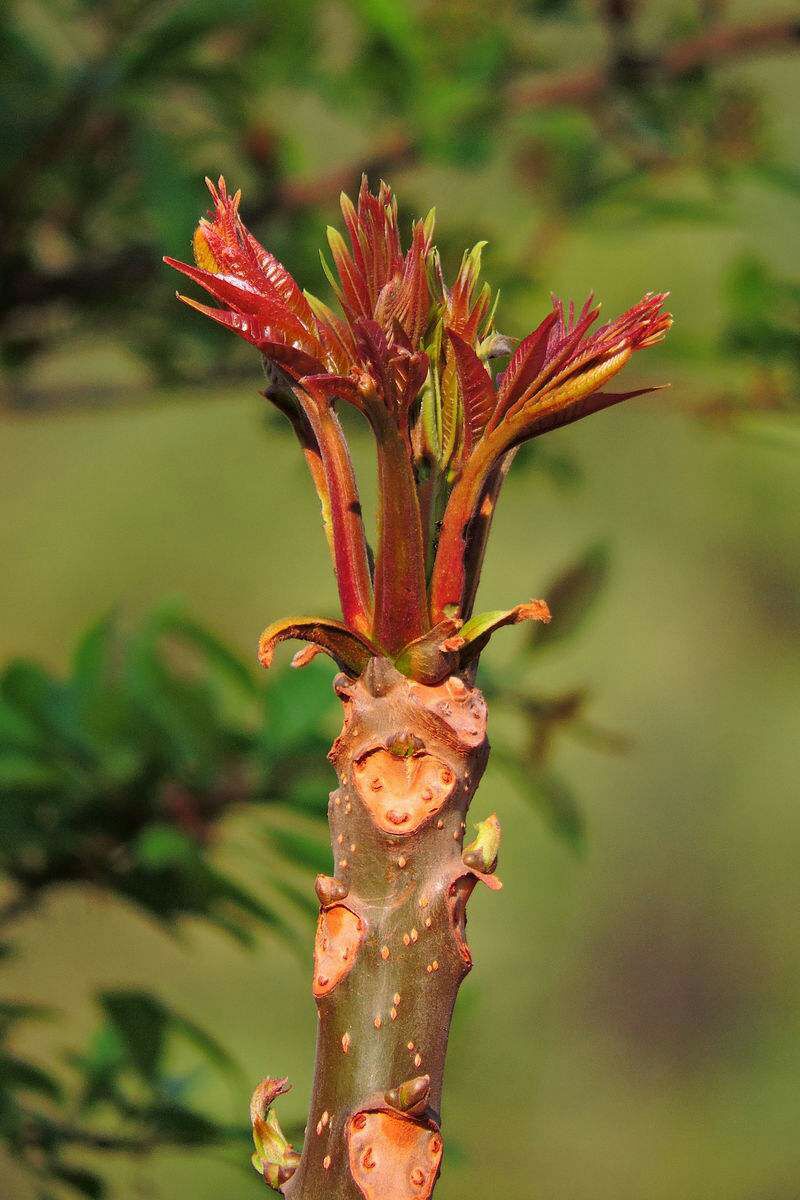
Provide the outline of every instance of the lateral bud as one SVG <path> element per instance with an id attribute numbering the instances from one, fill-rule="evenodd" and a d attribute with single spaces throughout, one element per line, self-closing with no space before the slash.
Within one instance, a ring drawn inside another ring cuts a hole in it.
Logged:
<path id="1" fill-rule="evenodd" d="M 291 1086 L 286 1078 L 265 1078 L 258 1086 L 251 1097 L 250 1114 L 255 1150 L 251 1158 L 252 1165 L 261 1174 L 268 1185 L 277 1191 L 291 1178 L 299 1165 L 301 1157 L 288 1141 L 282 1131 L 272 1106 L 277 1097 L 289 1091 Z"/>
<path id="2" fill-rule="evenodd" d="M 315 881 L 315 890 L 322 908 L 326 908 L 345 899 L 349 890 L 346 884 L 335 878 L 322 874 L 318 874 Z"/>
<path id="3" fill-rule="evenodd" d="M 501 826 L 495 813 L 483 821 L 476 823 L 477 837 L 463 850 L 462 859 L 466 866 L 483 874 L 492 874 L 496 868 L 501 835 Z"/>
<path id="4" fill-rule="evenodd" d="M 384 1096 L 386 1103 L 395 1110 L 414 1116 L 422 1115 L 428 1104 L 430 1089 L 430 1076 L 426 1074 L 413 1078 L 402 1083 L 397 1087 L 388 1090 Z"/>

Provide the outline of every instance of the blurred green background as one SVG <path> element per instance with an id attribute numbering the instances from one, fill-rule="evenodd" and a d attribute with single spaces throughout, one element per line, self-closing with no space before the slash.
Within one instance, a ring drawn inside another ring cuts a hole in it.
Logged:
<path id="1" fill-rule="evenodd" d="M 569 635 L 532 643 L 514 629 L 485 655 L 486 687 L 498 690 L 513 659 L 517 698 L 498 696 L 489 732 L 499 749 L 476 802 L 476 819 L 496 807 L 504 827 L 503 893 L 473 900 L 469 932 L 476 963 L 456 1016 L 445 1098 L 446 1168 L 436 1196 L 552 1200 L 796 1200 L 800 1195 L 800 921 L 798 897 L 800 383 L 800 17 L 787 4 L 624 0 L 291 0 L 175 0 L 11 0 L 2 10 L 0 251 L 2 283 L 0 662 L 10 663 L 0 689 L 3 883 L 0 1028 L 6 1077 L 2 1095 L 1 1200 L 70 1197 L 256 1197 L 264 1187 L 246 1162 L 246 1099 L 262 1074 L 289 1075 L 296 1085 L 280 1113 L 302 1131 L 317 1024 L 307 982 L 314 924 L 304 909 L 322 836 L 318 819 L 333 779 L 323 755 L 338 720 L 325 668 L 264 683 L 247 674 L 260 628 L 281 614 L 337 609 L 315 498 L 291 435 L 262 409 L 257 355 L 176 304 L 162 252 L 185 258 L 209 173 L 244 189 L 243 217 L 311 291 L 325 291 L 316 252 L 342 186 L 355 189 L 362 167 L 396 187 L 405 221 L 436 204 L 440 245 L 452 273 L 463 246 L 487 237 L 486 272 L 502 289 L 499 328 L 519 337 L 543 316 L 550 291 L 581 298 L 594 287 L 611 315 L 651 290 L 670 289 L 676 327 L 665 345 L 636 361 L 626 383 L 672 381 L 672 388 L 553 435 L 514 469 L 503 499 L 482 584 L 482 609 L 541 595 L 576 608 Z M 155 653 L 162 637 L 190 643 L 212 691 L 174 682 L 185 649 Z M 82 647 L 70 686 L 61 683 L 83 631 L 114 610 L 126 652 L 102 624 Z M 100 686 L 99 645 L 121 669 L 126 697 Z M 352 432 L 368 507 L 373 485 L 367 440 Z M 163 1061 L 148 1060 L 147 1028 L 165 1040 Z M 131 1145 L 100 1146 L 96 1133 L 132 1138 Z M 35 1021 L 22 1003 L 54 1010 Z"/>

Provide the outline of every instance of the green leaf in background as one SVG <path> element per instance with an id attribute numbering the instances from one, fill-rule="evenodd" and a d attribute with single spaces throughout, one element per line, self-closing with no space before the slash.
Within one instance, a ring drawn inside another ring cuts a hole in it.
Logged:
<path id="1" fill-rule="evenodd" d="M 316 873 L 330 873 L 332 866 L 332 857 L 330 847 L 327 842 L 298 831 L 286 829 L 272 829 L 269 834 L 270 840 L 280 852 L 293 861 L 309 868 Z"/>
<path id="2" fill-rule="evenodd" d="M 4 749 L 11 747 L 16 749 L 35 750 L 43 747 L 43 735 L 33 720 L 15 704 L 3 695 L 3 678 L 0 676 L 0 746 Z"/>
<path id="3" fill-rule="evenodd" d="M 132 1065 L 149 1082 L 155 1081 L 160 1074 L 170 1016 L 164 1005 L 147 993 L 134 991 L 113 991 L 100 995 L 100 1003 L 114 1029 L 122 1040 Z"/>
<path id="4" fill-rule="evenodd" d="M 173 1010 L 169 1010 L 168 1016 L 170 1031 L 183 1038 L 220 1072 L 235 1079 L 238 1085 L 244 1087 L 245 1075 L 241 1068 L 219 1041 L 191 1019 Z"/>
<path id="5" fill-rule="evenodd" d="M 72 657 L 71 684 L 79 703 L 83 707 L 92 697 L 105 690 L 109 683 L 115 637 L 118 631 L 116 615 L 113 611 L 106 614 L 90 626 L 80 639 Z"/>
<path id="6" fill-rule="evenodd" d="M 62 1090 L 58 1081 L 45 1070 L 35 1065 L 8 1054 L 0 1054 L 0 1089 L 7 1091 L 33 1092 L 55 1102 L 62 1100 Z"/>
<path id="7" fill-rule="evenodd" d="M 81 1087 L 79 1105 L 81 1111 L 87 1111 L 99 1103 L 113 1101 L 116 1095 L 117 1081 L 126 1064 L 126 1042 L 116 1026 L 107 1021 L 95 1032 L 84 1053 L 68 1055 L 68 1061 L 81 1075 Z"/>
<path id="8" fill-rule="evenodd" d="M 82 1168 L 66 1165 L 61 1162 L 57 1162 L 51 1168 L 53 1176 L 58 1180 L 89 1200 L 101 1200 L 106 1194 L 106 1186 L 102 1179 L 94 1173 Z"/>
<path id="9" fill-rule="evenodd" d="M 144 829 L 133 846 L 133 852 L 138 862 L 144 867 L 157 869 L 177 865 L 191 865 L 197 862 L 199 851 L 197 844 L 185 834 L 171 825 L 155 823 Z"/>
<path id="10" fill-rule="evenodd" d="M 178 1036 L 188 1042 L 207 1061 L 224 1074 L 236 1076 L 241 1082 L 241 1070 L 222 1044 L 191 1019 L 169 1007 L 149 993 L 137 990 L 118 990 L 104 993 L 99 997 L 102 1008 L 124 1047 L 131 1064 L 147 1082 L 153 1084 L 162 1079 L 168 1039 Z M 112 1052 L 110 1062 L 118 1061 L 113 1041 L 109 1045 Z"/>
<path id="11" fill-rule="evenodd" d="M 164 1139 L 182 1146 L 196 1147 L 214 1145 L 226 1136 L 217 1123 L 189 1109 L 173 1105 L 156 1104 L 146 1109 L 144 1114 Z"/>
<path id="12" fill-rule="evenodd" d="M 266 713 L 263 731 L 263 746 L 269 760 L 273 761 L 280 756 L 290 755 L 297 746 L 321 731 L 324 721 L 338 706 L 332 689 L 330 668 L 315 659 L 301 670 L 289 670 L 269 680 L 266 698 Z"/>
<path id="13" fill-rule="evenodd" d="M 550 830 L 574 852 L 580 855 L 585 851 L 585 819 L 573 791 L 563 779 L 550 771 L 536 770 L 525 770 L 520 760 L 511 772 L 523 796 L 542 817 Z"/>
<path id="14" fill-rule="evenodd" d="M 531 781 L 532 799 L 554 833 L 563 840 L 579 855 L 585 851 L 585 819 L 572 789 L 562 778 L 551 773 L 539 772 Z"/>
<path id="15" fill-rule="evenodd" d="M 60 775 L 57 769 L 26 755 L 12 751 L 5 751 L 0 745 L 0 792 L 22 791 L 27 792 L 46 792 L 59 782 Z"/>
<path id="16" fill-rule="evenodd" d="M 725 331 L 725 343 L 729 349 L 762 360 L 769 366 L 780 360 L 800 368 L 800 285 L 781 276 L 760 259 L 752 255 L 742 255 L 730 270 L 725 291 L 728 308 L 728 318 Z"/>
<path id="17" fill-rule="evenodd" d="M 270 880 L 271 885 L 282 895 L 301 910 L 304 915 L 316 922 L 319 910 L 319 903 L 313 891 L 306 886 L 297 886 L 289 880 L 278 875 Z"/>
<path id="18" fill-rule="evenodd" d="M 549 624 L 533 623 L 528 628 L 527 645 L 530 649 L 538 651 L 568 638 L 578 632 L 597 601 L 607 581 L 609 573 L 609 551 L 605 544 L 599 543 L 590 547 L 570 566 L 561 573 L 542 592 L 550 608 L 552 619 Z"/>
<path id="19" fill-rule="evenodd" d="M 204 664 L 227 678 L 249 696 L 255 696 L 258 691 L 255 673 L 227 646 L 208 629 L 189 616 L 182 605 L 173 602 L 162 605 L 155 613 L 151 622 L 152 636 L 157 638 L 163 635 L 173 635 L 198 651 Z"/>

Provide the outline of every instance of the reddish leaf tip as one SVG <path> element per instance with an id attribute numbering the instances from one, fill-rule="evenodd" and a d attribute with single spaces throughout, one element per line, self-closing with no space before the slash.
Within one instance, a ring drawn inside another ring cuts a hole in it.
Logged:
<path id="1" fill-rule="evenodd" d="M 533 599 L 529 603 L 518 606 L 518 622 L 530 620 L 539 621 L 545 624 L 551 622 L 552 616 L 549 607 L 545 600 L 541 599 Z"/>

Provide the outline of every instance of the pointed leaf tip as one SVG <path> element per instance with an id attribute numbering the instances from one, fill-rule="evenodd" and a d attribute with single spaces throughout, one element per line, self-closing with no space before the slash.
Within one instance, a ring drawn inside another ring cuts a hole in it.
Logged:
<path id="1" fill-rule="evenodd" d="M 286 1077 L 275 1078 L 267 1077 L 262 1080 L 252 1094 L 250 1105 L 250 1116 L 251 1124 L 255 1124 L 257 1120 L 266 1120 L 270 1109 L 277 1098 L 289 1092 L 292 1086 Z"/>
<path id="2" fill-rule="evenodd" d="M 465 644 L 462 662 L 472 660 L 480 654 L 493 634 L 502 627 L 526 621 L 537 621 L 546 624 L 550 622 L 551 616 L 549 607 L 543 599 L 534 599 L 526 603 L 518 605 L 509 610 L 494 610 L 474 616 L 461 628 L 459 635 Z"/>
<path id="3" fill-rule="evenodd" d="M 309 645 L 297 651 L 292 658 L 290 665 L 294 669 L 300 669 L 306 666 L 316 657 L 324 651 L 320 646 L 313 644 Z"/>

